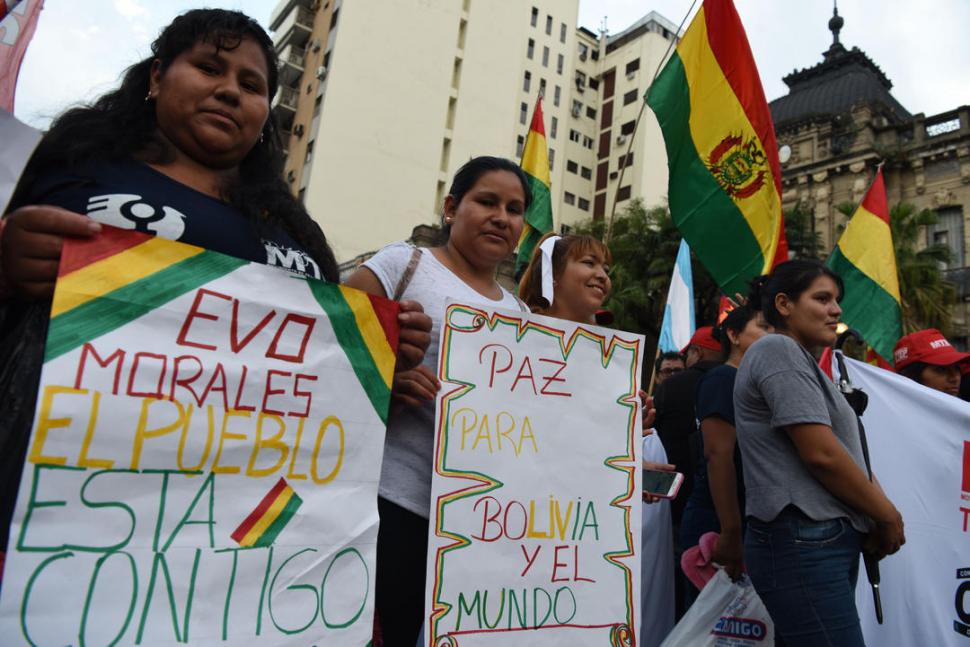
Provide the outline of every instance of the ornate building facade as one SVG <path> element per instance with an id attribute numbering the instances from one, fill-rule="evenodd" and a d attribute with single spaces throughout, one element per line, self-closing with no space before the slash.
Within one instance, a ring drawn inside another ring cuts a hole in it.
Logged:
<path id="1" fill-rule="evenodd" d="M 944 277 L 956 286 L 957 297 L 950 334 L 951 341 L 965 349 L 970 335 L 970 146 L 970 106 L 961 106 L 936 115 L 911 114 L 889 93 L 893 85 L 886 75 L 864 52 L 855 47 L 848 49 L 838 40 L 843 21 L 836 11 L 829 24 L 834 40 L 820 63 L 784 77 L 790 93 L 770 103 L 779 145 L 790 147 L 790 157 L 782 164 L 784 209 L 799 205 L 813 213 L 812 226 L 826 251 L 831 250 L 848 218 L 839 211 L 839 204 L 860 202 L 882 162 L 890 207 L 903 201 L 919 209 L 936 210 L 940 222 L 924 229 L 916 243 L 918 247 L 936 243 L 949 246 L 952 260 L 944 269 Z"/>

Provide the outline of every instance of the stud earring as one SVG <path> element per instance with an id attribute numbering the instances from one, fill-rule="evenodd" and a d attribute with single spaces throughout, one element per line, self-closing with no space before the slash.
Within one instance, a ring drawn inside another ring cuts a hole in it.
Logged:
<path id="1" fill-rule="evenodd" d="M 151 90 L 149 90 L 144 100 L 146 104 L 147 103 L 154 99 Z"/>

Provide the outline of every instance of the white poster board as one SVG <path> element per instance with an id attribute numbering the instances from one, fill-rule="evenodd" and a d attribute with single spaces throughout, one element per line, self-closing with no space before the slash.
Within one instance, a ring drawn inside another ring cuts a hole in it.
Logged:
<path id="1" fill-rule="evenodd" d="M 65 245 L 54 301 L 35 418 L 10 534 L 0 600 L 0 635 L 4 644 L 69 645 L 367 645 L 371 640 L 377 525 L 376 495 L 397 337 L 395 303 L 187 245 L 106 227 L 99 238 Z"/>
<path id="2" fill-rule="evenodd" d="M 642 336 L 518 312 L 495 311 L 454 303 L 447 307 L 441 333 L 439 372 L 442 388 L 438 397 L 426 601 L 426 644 L 432 647 L 470 647 L 490 645 L 634 645 L 640 614 L 641 408 L 639 398 Z"/>

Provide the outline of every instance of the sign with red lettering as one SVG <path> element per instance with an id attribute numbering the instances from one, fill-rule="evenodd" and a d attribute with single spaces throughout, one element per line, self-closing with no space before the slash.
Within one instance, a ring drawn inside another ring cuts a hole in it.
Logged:
<path id="1" fill-rule="evenodd" d="M 634 644 L 640 611 L 641 409 L 639 397 L 642 336 L 545 317 L 450 303 L 442 327 L 438 376 L 442 383 L 437 408 L 427 586 L 427 644 L 431 647 L 468 647 L 494 645 Z"/>
<path id="2" fill-rule="evenodd" d="M 0 632 L 11 642 L 30 644 L 366 645 L 371 637 L 377 526 L 376 495 L 397 342 L 397 303 L 176 242 L 107 227 L 97 239 L 65 243 L 52 309 L 36 411 L 8 544 L 0 605 Z"/>

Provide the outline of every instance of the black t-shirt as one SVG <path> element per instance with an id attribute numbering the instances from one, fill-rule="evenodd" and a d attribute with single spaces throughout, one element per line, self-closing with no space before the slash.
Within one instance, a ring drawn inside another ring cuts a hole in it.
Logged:
<path id="1" fill-rule="evenodd" d="M 285 231 L 265 223 L 257 226 L 231 205 L 195 190 L 174 180 L 143 163 L 132 160 L 123 162 L 91 161 L 72 170 L 49 174 L 35 182 L 26 200 L 26 204 L 46 204 L 85 214 L 101 223 L 183 242 L 236 257 L 277 267 L 314 278 L 321 278 L 320 267 Z"/>
<path id="2" fill-rule="evenodd" d="M 684 508 L 692 490 L 695 470 L 693 445 L 696 445 L 696 422 L 694 406 L 694 397 L 697 383 L 705 372 L 719 365 L 716 361 L 699 361 L 687 369 L 668 378 L 658 387 L 654 397 L 654 402 L 657 413 L 655 426 L 668 458 L 685 477 L 683 484 L 677 496 L 671 503 L 672 520 L 675 525 L 679 525 Z"/>
<path id="3" fill-rule="evenodd" d="M 698 426 L 708 417 L 718 417 L 733 426 L 735 426 L 733 392 L 737 369 L 727 364 L 712 369 L 702 376 L 696 387 L 695 410 Z M 699 455 L 694 457 L 697 467 L 694 477 L 694 485 L 690 499 L 691 505 L 714 510 L 714 504 L 711 496 L 703 445 L 703 435 L 698 432 L 698 443 Z M 736 442 L 734 452 L 734 460 L 739 507 L 742 519 L 744 518 L 744 489 L 740 450 Z"/>

